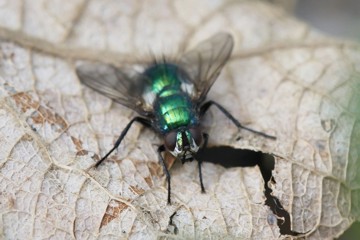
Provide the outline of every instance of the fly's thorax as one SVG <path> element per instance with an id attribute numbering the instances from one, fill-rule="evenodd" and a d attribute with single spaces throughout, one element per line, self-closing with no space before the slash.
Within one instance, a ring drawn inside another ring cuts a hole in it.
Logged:
<path id="1" fill-rule="evenodd" d="M 181 128 L 171 131 L 165 135 L 165 145 L 168 151 L 177 158 L 181 159 L 184 162 L 188 160 L 193 159 L 194 156 L 198 151 L 203 141 L 201 129 L 199 126 L 192 126 L 188 128 Z"/>
<path id="2" fill-rule="evenodd" d="M 167 63 L 162 63 L 160 64 L 155 64 L 151 66 L 142 74 L 142 78 L 147 82 L 146 87 L 143 92 L 142 97 L 148 105 L 153 105 L 158 97 L 166 97 L 173 94 L 176 94 L 176 92 L 182 92 L 190 96 L 194 96 L 194 87 L 193 82 L 189 81 L 189 77 L 185 71 L 175 64 Z"/>

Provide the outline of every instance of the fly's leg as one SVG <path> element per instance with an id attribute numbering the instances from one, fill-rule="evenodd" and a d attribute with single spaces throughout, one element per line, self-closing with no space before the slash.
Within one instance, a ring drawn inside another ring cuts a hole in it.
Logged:
<path id="1" fill-rule="evenodd" d="M 201 168 L 202 160 L 200 159 L 198 159 L 198 163 L 199 175 L 201 188 L 201 192 L 204 193 L 205 193 L 205 190 L 202 177 L 202 172 Z M 208 139 L 209 135 L 207 133 L 203 133 L 204 143 L 200 151 L 202 151 L 206 148 L 208 143 Z"/>
<path id="2" fill-rule="evenodd" d="M 168 196 L 167 201 L 170 206 L 171 203 L 171 196 L 170 198 L 171 192 L 171 187 L 170 183 L 171 177 L 169 172 L 167 168 L 164 160 L 162 156 L 162 152 L 166 151 L 165 147 L 166 146 L 163 145 L 159 146 L 157 151 L 158 153 L 159 160 L 161 164 L 163 167 L 164 172 L 166 176 L 168 187 Z"/>
<path id="3" fill-rule="evenodd" d="M 131 126 L 134 122 L 139 122 L 143 124 L 143 125 L 147 127 L 151 127 L 151 124 L 149 120 L 141 117 L 136 117 L 132 119 L 123 130 L 115 143 L 113 147 L 102 159 L 97 162 L 96 161 L 95 167 L 97 167 L 118 147 L 123 139 L 126 135 Z"/>
<path id="4" fill-rule="evenodd" d="M 254 130 L 250 128 L 245 127 L 236 119 L 223 107 L 221 105 L 214 101 L 210 100 L 202 105 L 200 109 L 200 114 L 202 117 L 213 104 L 215 106 L 228 118 L 239 128 L 241 128 L 251 132 L 262 136 L 267 138 L 275 140 L 277 138 L 259 131 Z"/>

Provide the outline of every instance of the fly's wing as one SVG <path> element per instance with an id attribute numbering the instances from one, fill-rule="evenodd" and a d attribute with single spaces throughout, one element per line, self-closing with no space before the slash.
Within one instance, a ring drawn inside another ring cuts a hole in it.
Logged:
<path id="1" fill-rule="evenodd" d="M 76 72 L 81 82 L 87 86 L 98 92 L 127 107 L 136 111 L 143 116 L 148 116 L 152 111 L 152 107 L 147 104 L 142 97 L 145 82 L 142 76 L 138 74 L 134 76 L 131 76 L 123 71 L 110 65 L 102 64 L 85 64 L 76 68 Z"/>
<path id="2" fill-rule="evenodd" d="M 213 84 L 219 75 L 223 67 L 229 58 L 231 54 L 233 47 L 234 43 L 232 35 L 225 33 L 219 33 L 200 43 L 192 50 L 186 53 L 181 57 L 180 62 L 181 67 L 186 71 L 190 78 L 190 82 L 194 84 L 195 88 L 195 92 L 193 95 L 194 100 L 200 103 L 205 100 L 207 94 Z"/>

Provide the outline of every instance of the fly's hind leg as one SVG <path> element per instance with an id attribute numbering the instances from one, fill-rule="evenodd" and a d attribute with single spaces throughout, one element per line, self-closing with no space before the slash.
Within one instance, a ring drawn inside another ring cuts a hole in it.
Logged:
<path id="1" fill-rule="evenodd" d="M 211 100 L 202 105 L 200 108 L 200 114 L 202 117 L 213 104 L 215 106 L 228 118 L 239 128 L 241 128 L 251 132 L 258 135 L 271 139 L 275 140 L 277 138 L 275 137 L 264 133 L 244 126 L 235 118 L 222 106 L 216 102 Z"/>
<path id="2" fill-rule="evenodd" d="M 123 130 L 114 145 L 112 149 L 101 159 L 97 162 L 96 161 L 95 167 L 97 167 L 118 147 L 123 139 L 126 135 L 128 131 L 134 122 L 138 122 L 143 124 L 143 125 L 147 127 L 151 127 L 151 124 L 149 120 L 145 118 L 140 117 L 136 117 L 132 119 Z"/>

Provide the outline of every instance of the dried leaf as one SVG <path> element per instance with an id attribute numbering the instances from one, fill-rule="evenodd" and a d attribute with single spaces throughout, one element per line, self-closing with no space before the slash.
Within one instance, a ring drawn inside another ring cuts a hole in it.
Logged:
<path id="1" fill-rule="evenodd" d="M 110 238 L 227 238 L 273 239 L 284 238 L 284 234 L 301 233 L 311 239 L 337 237 L 360 217 L 360 200 L 358 167 L 360 130 L 359 97 L 360 47 L 355 44 L 336 41 L 317 33 L 283 11 L 265 3 L 253 1 L 157 1 L 37 1 L 5 1 L 0 9 L 0 100 L 0 208 L 1 237 L 6 239 L 53 238 L 59 239 Z M 173 205 L 166 205 L 166 182 L 157 159 L 155 145 L 163 143 L 160 137 L 138 125 L 134 125 L 119 149 L 98 169 L 93 168 L 94 163 L 110 149 L 121 131 L 135 113 L 81 85 L 74 70 L 80 60 L 94 60 L 123 65 L 129 65 L 150 60 L 150 54 L 176 56 L 180 52 L 219 31 L 230 31 L 236 40 L 234 54 L 210 92 L 208 97 L 221 103 L 245 125 L 277 136 L 275 142 L 237 129 L 218 111 L 212 110 L 209 117 L 210 145 L 228 145 L 236 148 L 251 149 L 271 154 L 275 157 L 275 167 L 272 173 L 273 181 L 265 183 L 258 167 L 228 169 L 209 163 L 202 164 L 206 194 L 201 194 L 196 163 L 176 164 L 171 168 Z M 268 184 L 284 209 L 290 214 L 285 231 L 279 214 L 265 204 L 264 184 Z"/>

